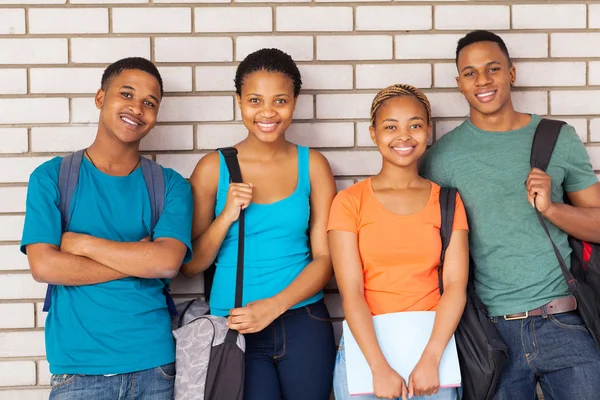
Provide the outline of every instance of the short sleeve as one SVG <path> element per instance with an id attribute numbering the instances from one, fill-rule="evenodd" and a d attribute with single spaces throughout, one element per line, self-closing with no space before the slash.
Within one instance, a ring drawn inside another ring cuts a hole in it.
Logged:
<path id="1" fill-rule="evenodd" d="M 358 234 L 358 214 L 357 199 L 349 194 L 346 189 L 336 195 L 331 207 L 327 231 L 336 230 L 344 231 Z"/>
<path id="2" fill-rule="evenodd" d="M 453 231 L 460 230 L 469 230 L 467 218 L 465 208 L 462 200 L 460 194 L 457 193 L 456 198 L 455 212 L 453 224 Z"/>
<path id="3" fill-rule="evenodd" d="M 442 156 L 439 150 L 439 144 L 436 143 L 426 151 L 421 160 L 419 170 L 421 175 L 425 178 L 438 184 L 443 187 L 452 187 L 451 183 L 447 177 L 446 171 L 443 165 Z"/>
<path id="4" fill-rule="evenodd" d="M 564 183 L 564 189 L 568 192 L 576 192 L 587 188 L 598 182 L 598 179 L 594 173 L 587 150 L 572 126 L 565 125 L 560 135 L 567 135 L 569 150 L 566 166 L 566 171 Z"/>
<path id="5" fill-rule="evenodd" d="M 186 245 L 187 252 L 183 263 L 190 261 L 192 256 L 192 247 L 191 243 L 193 210 L 193 201 L 190 184 L 180 175 L 171 169 L 163 168 L 166 185 L 165 203 L 163 211 L 154 231 L 154 238 L 171 238 L 179 241 Z"/>
<path id="6" fill-rule="evenodd" d="M 26 245 L 41 243 L 60 246 L 62 235 L 62 225 L 59 207 L 60 195 L 58 187 L 58 177 L 61 159 L 57 157 L 41 165 L 31 174 L 28 185 L 26 203 L 26 209 L 25 220 L 20 251 L 26 254 Z"/>

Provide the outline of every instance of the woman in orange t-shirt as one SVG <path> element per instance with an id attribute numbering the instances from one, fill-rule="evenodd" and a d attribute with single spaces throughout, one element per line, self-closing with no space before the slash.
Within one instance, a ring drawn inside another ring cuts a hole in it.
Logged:
<path id="1" fill-rule="evenodd" d="M 407 398 L 411 396 L 432 396 L 426 399 L 456 399 L 456 389 L 439 388 L 439 365 L 442 354 L 457 326 L 465 305 L 468 274 L 468 227 L 463 203 L 457 194 L 454 225 L 443 268 L 444 294 L 440 297 L 438 283 L 438 269 L 441 254 L 439 186 L 419 176 L 417 162 L 424 153 L 432 130 L 430 103 L 421 91 L 409 85 L 393 85 L 378 93 L 372 104 L 370 134 L 382 157 L 382 168 L 379 173 L 340 192 L 333 202 L 328 225 L 330 251 L 347 322 L 372 371 L 375 395 L 349 397 L 347 382 L 344 347 L 342 343 L 338 352 L 334 377 L 334 389 L 337 400 L 354 400 Z M 378 345 L 372 320 L 373 315 L 405 311 L 424 311 L 437 310 L 432 334 L 422 355 L 407 381 L 391 368 Z"/>

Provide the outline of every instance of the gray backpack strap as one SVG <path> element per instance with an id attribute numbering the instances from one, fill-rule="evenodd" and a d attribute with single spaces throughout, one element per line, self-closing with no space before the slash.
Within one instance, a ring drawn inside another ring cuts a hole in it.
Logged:
<path id="1" fill-rule="evenodd" d="M 64 157 L 61 162 L 59 172 L 58 187 L 60 196 L 59 203 L 59 208 L 61 215 L 61 220 L 62 232 L 66 232 L 70 223 L 71 213 L 70 213 L 72 197 L 77 186 L 81 164 L 83 159 L 84 150 L 80 150 Z M 47 291 L 42 311 L 47 312 L 51 306 L 53 289 L 54 285 L 48 284 Z"/>
<path id="2" fill-rule="evenodd" d="M 142 156 L 141 161 L 141 165 L 144 178 L 149 194 L 151 209 L 151 236 L 152 238 L 156 226 L 164 208 L 165 199 L 165 182 L 162 167 L 157 163 Z"/>

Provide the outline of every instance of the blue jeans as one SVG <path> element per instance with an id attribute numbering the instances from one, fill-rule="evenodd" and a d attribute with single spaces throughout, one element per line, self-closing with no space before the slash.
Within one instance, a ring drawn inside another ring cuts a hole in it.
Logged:
<path id="1" fill-rule="evenodd" d="M 330 316 L 322 299 L 309 305 L 288 311 L 260 332 L 246 335 L 245 377 L 244 400 L 329 400 L 332 386 L 332 378 L 335 356 L 335 341 Z"/>
<path id="2" fill-rule="evenodd" d="M 508 321 L 501 317 L 492 317 L 493 321 L 509 350 L 509 361 L 502 374 L 494 400 L 536 399 L 536 385 L 539 381 L 546 400 L 596 400 L 600 398 L 600 352 L 577 312 L 569 312 L 560 314 L 530 317 L 525 319 Z"/>
<path id="3" fill-rule="evenodd" d="M 132 373 L 120 374 L 111 376 L 97 375 L 79 375 L 69 374 L 51 375 L 51 385 L 50 400 L 123 400 L 127 399 L 144 400 L 173 400 L 173 388 L 175 380 L 175 362 L 158 367 Z"/>
<path id="4" fill-rule="evenodd" d="M 374 400 L 378 398 L 374 395 L 359 395 L 353 396 L 349 394 L 348 387 L 346 361 L 343 339 L 342 338 L 337 355 L 334 373 L 334 392 L 336 400 Z M 457 400 L 459 388 L 441 388 L 436 395 L 426 396 L 416 396 L 411 398 L 411 400 Z"/>

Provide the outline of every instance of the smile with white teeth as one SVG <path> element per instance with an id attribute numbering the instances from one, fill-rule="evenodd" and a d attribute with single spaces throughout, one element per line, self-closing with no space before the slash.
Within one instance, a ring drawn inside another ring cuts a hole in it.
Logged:
<path id="1" fill-rule="evenodd" d="M 489 92 L 480 94 L 476 94 L 476 98 L 477 97 L 483 98 L 488 97 L 496 93 L 494 92 L 496 91 L 493 91 Z"/>
<path id="2" fill-rule="evenodd" d="M 271 128 L 277 125 L 277 123 L 268 123 L 270 124 L 265 123 L 261 123 L 257 122 L 258 125 L 263 128 Z"/>
<path id="3" fill-rule="evenodd" d="M 408 151 L 414 148 L 413 147 L 413 146 L 409 147 L 393 147 L 394 150 L 399 151 Z"/>
<path id="4" fill-rule="evenodd" d="M 142 124 L 139 124 L 130 119 L 126 117 L 121 117 L 122 120 L 127 123 L 134 126 L 139 126 Z"/>

